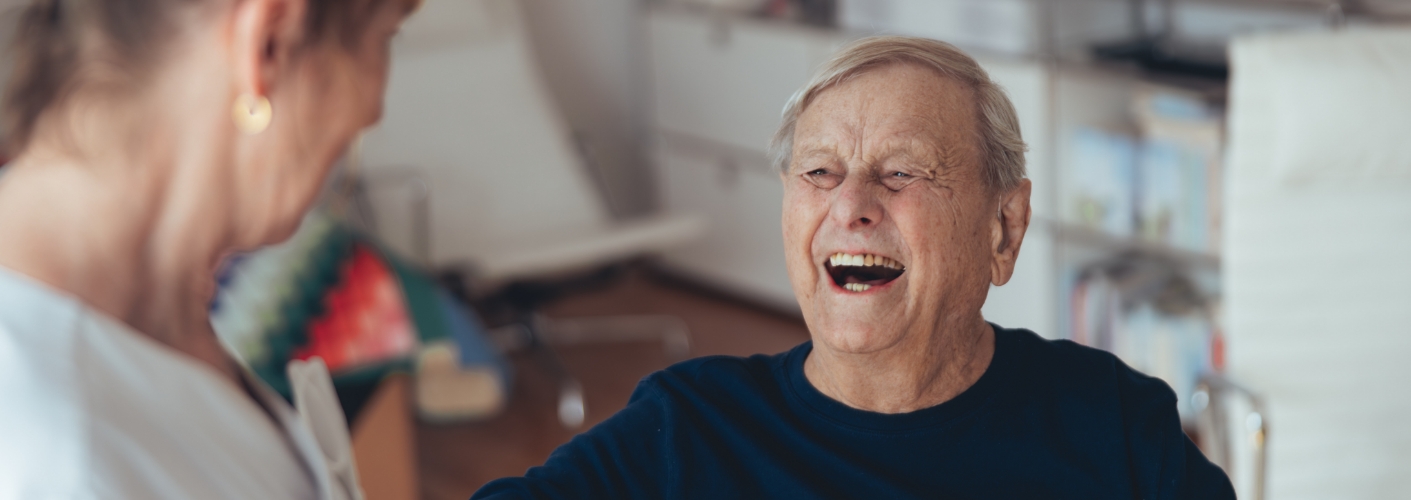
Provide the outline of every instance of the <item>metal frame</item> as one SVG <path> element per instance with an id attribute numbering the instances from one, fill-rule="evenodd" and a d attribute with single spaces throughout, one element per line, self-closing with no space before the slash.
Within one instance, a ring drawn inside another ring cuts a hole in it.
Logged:
<path id="1" fill-rule="evenodd" d="M 1248 436 L 1253 454 L 1254 479 L 1252 500 L 1261 500 L 1265 498 L 1267 479 L 1268 455 L 1267 445 L 1269 421 L 1267 407 L 1262 397 L 1249 389 L 1218 374 L 1209 374 L 1201 377 L 1191 401 L 1197 412 L 1196 419 L 1202 440 L 1210 449 L 1204 450 L 1211 454 L 1216 463 L 1226 470 L 1227 474 L 1233 472 L 1230 468 L 1235 465 L 1234 441 L 1242 436 Z M 1232 397 L 1242 398 L 1248 401 L 1251 410 L 1236 420 L 1243 425 L 1242 431 L 1230 428 L 1231 418 L 1226 402 Z"/>

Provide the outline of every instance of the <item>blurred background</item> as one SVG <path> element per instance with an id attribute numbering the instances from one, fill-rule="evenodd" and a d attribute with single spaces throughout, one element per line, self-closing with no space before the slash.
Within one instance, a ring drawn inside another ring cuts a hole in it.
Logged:
<path id="1" fill-rule="evenodd" d="M 861 36 L 892 32 L 949 41 L 969 51 L 1010 94 L 1027 140 L 1034 216 L 1013 281 L 992 290 L 983 312 L 989 321 L 1115 352 L 1129 364 L 1172 385 L 1187 432 L 1233 479 L 1242 498 L 1411 498 L 1411 363 L 1411 154 L 1411 2 L 1294 0 L 428 0 L 398 35 L 384 121 L 350 151 L 319 207 L 289 243 L 234 258 L 225 268 L 213 320 L 225 341 L 277 389 L 288 359 L 322 355 L 335 370 L 370 498 L 466 498 L 483 483 L 540 464 L 555 447 L 623 406 L 639 378 L 689 356 L 780 352 L 808 339 L 781 258 L 781 184 L 765 158 L 784 103 L 837 48 Z"/>

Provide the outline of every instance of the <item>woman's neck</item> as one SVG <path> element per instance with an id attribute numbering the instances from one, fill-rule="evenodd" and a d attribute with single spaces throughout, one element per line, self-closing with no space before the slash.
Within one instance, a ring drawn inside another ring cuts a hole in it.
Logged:
<path id="1" fill-rule="evenodd" d="M 911 337 L 909 341 L 880 351 L 860 354 L 833 351 L 817 341 L 805 362 L 805 376 L 812 385 L 830 398 L 857 409 L 892 414 L 912 412 L 938 405 L 956 397 L 975 384 L 989 366 L 995 347 L 993 328 L 977 314 L 970 318 L 932 329 Z"/>
<path id="2" fill-rule="evenodd" d="M 236 368 L 215 337 L 206 309 L 214 291 L 214 269 L 228 240 L 224 215 L 213 209 L 220 191 L 203 185 L 219 181 L 209 178 L 216 169 L 184 168 L 175 161 L 155 159 L 144 162 L 113 161 L 106 163 L 67 161 L 56 155 L 25 154 L 12 163 L 0 185 L 0 243 L 0 264 L 73 295 L 87 305 L 120 320 L 145 335 L 208 364 L 227 376 L 236 377 Z"/>

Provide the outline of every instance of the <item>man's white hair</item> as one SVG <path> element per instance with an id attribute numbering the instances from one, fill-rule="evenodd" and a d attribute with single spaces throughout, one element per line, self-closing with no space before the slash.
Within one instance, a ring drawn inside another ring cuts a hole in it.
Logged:
<path id="1" fill-rule="evenodd" d="M 784 108 L 781 125 L 770 144 L 770 157 L 775 167 L 784 173 L 791 164 L 794 134 L 798 119 L 808 105 L 822 92 L 869 70 L 898 63 L 916 64 L 934 70 L 941 75 L 954 79 L 972 88 L 976 99 L 978 124 L 977 132 L 987 186 L 1002 192 L 1017 186 L 1026 175 L 1025 164 L 1026 146 L 1022 138 L 1016 111 L 1003 89 L 989 79 L 987 72 L 972 58 L 951 44 L 925 38 L 892 36 L 879 36 L 861 39 L 848 45 L 819 71 L 807 85 L 793 95 Z"/>

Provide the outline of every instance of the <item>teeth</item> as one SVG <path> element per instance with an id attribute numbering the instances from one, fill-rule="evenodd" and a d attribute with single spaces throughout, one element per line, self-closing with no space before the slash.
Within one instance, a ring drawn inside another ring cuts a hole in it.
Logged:
<path id="1" fill-rule="evenodd" d="M 844 288 L 850 291 L 855 292 L 863 292 L 871 288 L 871 285 L 859 283 L 849 283 L 844 285 Z"/>
<path id="2" fill-rule="evenodd" d="M 899 263 L 887 257 L 869 254 L 857 255 L 851 255 L 843 253 L 838 253 L 829 256 L 829 264 L 835 267 L 840 266 L 878 266 L 901 270 L 904 269 Z"/>

